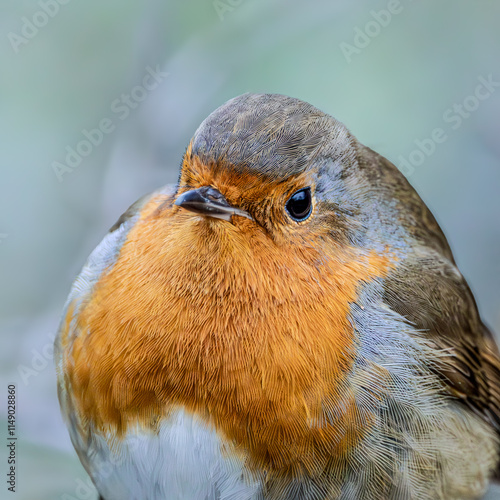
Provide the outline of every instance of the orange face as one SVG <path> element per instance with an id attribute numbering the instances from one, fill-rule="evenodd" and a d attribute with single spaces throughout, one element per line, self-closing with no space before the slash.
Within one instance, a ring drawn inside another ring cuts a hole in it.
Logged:
<path id="1" fill-rule="evenodd" d="M 187 150 L 178 192 L 210 185 L 220 191 L 231 205 L 251 213 L 254 220 L 234 215 L 230 221 L 197 215 L 173 204 L 173 199 L 157 196 L 142 209 L 140 219 L 130 231 L 114 267 L 101 278 L 89 302 L 82 309 L 77 320 L 81 335 L 73 341 L 72 358 L 66 358 L 66 370 L 81 414 L 92 421 L 96 427 L 122 433 L 135 421 L 152 428 L 174 408 L 182 407 L 208 421 L 247 461 L 249 466 L 275 473 L 314 473 L 325 468 L 332 456 L 340 457 L 359 440 L 371 423 L 372 415 L 362 414 L 346 381 L 357 350 L 356 334 L 349 320 L 350 303 L 355 302 L 362 284 L 388 272 L 390 256 L 359 250 L 331 237 L 334 214 L 321 214 L 316 206 L 310 219 L 300 224 L 289 219 L 283 206 L 293 192 L 313 184 L 307 173 L 279 182 L 202 163 Z"/>

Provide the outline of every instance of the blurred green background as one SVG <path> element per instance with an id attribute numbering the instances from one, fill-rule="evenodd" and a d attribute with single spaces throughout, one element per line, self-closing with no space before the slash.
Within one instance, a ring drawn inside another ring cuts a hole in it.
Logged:
<path id="1" fill-rule="evenodd" d="M 500 3 L 496 0 L 400 1 L 390 20 L 379 13 L 398 0 L 277 1 L 251 0 L 144 1 L 4 0 L 0 3 L 0 132 L 2 136 L 0 155 L 0 265 L 1 271 L 0 310 L 2 339 L 0 378 L 6 402 L 8 383 L 17 384 L 18 480 L 16 495 L 8 493 L 2 480 L 0 497 L 33 500 L 93 498 L 85 484 L 86 476 L 73 451 L 59 412 L 50 348 L 62 307 L 72 281 L 88 255 L 123 210 L 141 195 L 161 185 L 176 181 L 179 162 L 189 139 L 203 118 L 226 100 L 245 92 L 278 92 L 306 100 L 344 122 L 361 141 L 400 165 L 435 128 L 443 128 L 447 137 L 408 177 L 433 211 L 449 239 L 459 266 L 474 291 L 484 320 L 500 333 L 500 88 L 492 83 L 489 94 L 480 102 L 472 97 L 481 78 L 500 83 Z M 107 118 L 112 129 L 88 152 L 82 144 L 84 130 L 91 131 Z M 75 168 L 57 176 L 52 164 L 65 162 L 68 149 L 78 147 L 87 154 Z M 158 85 L 149 92 L 136 88 L 152 69 L 169 75 L 157 75 Z M 457 121 L 445 120 L 447 110 L 465 102 L 469 110 Z M 5 447 L 2 443 L 0 457 L 2 477 L 6 469 Z M 0 404 L 0 428 L 5 430 L 5 405 Z M 488 498 L 500 498 L 493 490 Z"/>

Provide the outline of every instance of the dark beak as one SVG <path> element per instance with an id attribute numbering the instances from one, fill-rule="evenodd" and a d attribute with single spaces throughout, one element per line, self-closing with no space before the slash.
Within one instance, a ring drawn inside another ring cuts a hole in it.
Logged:
<path id="1" fill-rule="evenodd" d="M 248 212 L 230 206 L 224 196 L 215 188 L 206 186 L 179 194 L 174 204 L 198 214 L 230 221 L 233 215 L 239 215 L 254 220 Z"/>

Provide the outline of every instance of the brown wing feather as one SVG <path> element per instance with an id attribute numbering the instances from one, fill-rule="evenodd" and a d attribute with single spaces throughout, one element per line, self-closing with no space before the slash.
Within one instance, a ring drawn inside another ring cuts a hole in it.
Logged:
<path id="1" fill-rule="evenodd" d="M 500 432 L 500 362 L 498 349 L 490 333 L 480 320 L 474 299 L 464 279 L 450 262 L 429 253 L 428 259 L 421 255 L 400 266 L 386 281 L 385 299 L 392 309 L 408 319 L 415 327 L 424 333 L 440 349 L 450 354 L 438 360 L 434 368 L 443 381 L 446 392 L 460 400 L 484 418 Z"/>

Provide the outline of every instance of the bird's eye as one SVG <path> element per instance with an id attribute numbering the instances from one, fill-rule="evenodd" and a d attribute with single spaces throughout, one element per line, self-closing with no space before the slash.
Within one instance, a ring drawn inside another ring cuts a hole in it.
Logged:
<path id="1" fill-rule="evenodd" d="M 286 208 L 288 212 L 292 219 L 296 221 L 303 221 L 307 219 L 310 215 L 312 211 L 312 200 L 311 191 L 309 187 L 308 188 L 302 189 L 294 193 L 289 199 L 286 204 Z"/>

